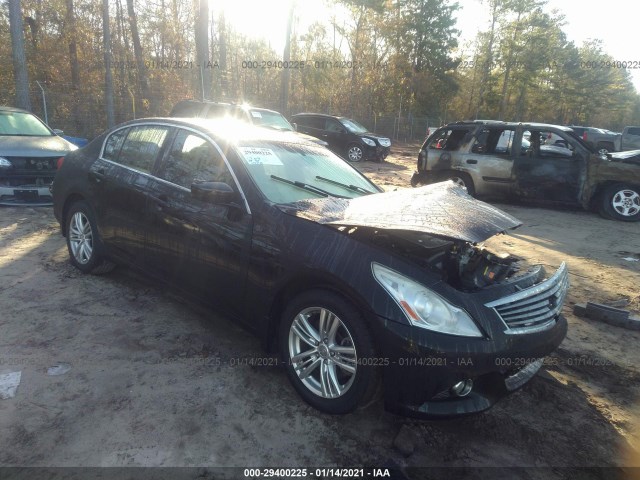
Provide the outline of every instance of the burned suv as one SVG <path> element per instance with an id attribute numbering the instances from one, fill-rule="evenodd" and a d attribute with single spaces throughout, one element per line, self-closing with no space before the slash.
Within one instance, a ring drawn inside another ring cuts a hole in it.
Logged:
<path id="1" fill-rule="evenodd" d="M 420 151 L 416 171 L 411 180 L 412 187 L 450 179 L 466 188 L 471 195 L 513 198 L 540 203 L 575 205 L 597 210 L 605 217 L 625 221 L 640 221 L 640 150 L 612 153 L 597 153 L 568 127 L 535 123 L 515 123 L 496 121 L 468 121 L 453 123 L 443 126 L 427 138 Z"/>

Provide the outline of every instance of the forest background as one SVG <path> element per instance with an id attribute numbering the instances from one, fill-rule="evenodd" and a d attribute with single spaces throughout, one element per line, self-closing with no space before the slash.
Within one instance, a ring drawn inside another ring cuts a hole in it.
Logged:
<path id="1" fill-rule="evenodd" d="M 133 118 L 167 115 L 177 101 L 188 98 L 245 103 L 281 111 L 286 116 L 305 111 L 345 115 L 356 119 L 371 129 L 401 140 L 422 140 L 428 127 L 465 119 L 494 119 L 594 126 L 619 131 L 626 125 L 640 124 L 640 97 L 631 80 L 629 69 L 640 67 L 618 62 L 604 51 L 601 41 L 591 40 L 576 46 L 562 30 L 568 20 L 541 0 L 483 0 L 491 15 L 487 24 L 470 43 L 460 46 L 455 14 L 459 5 L 448 0 L 323 0 L 325 14 L 303 28 L 298 18 L 308 4 L 302 0 L 294 1 L 273 14 L 287 17 L 284 48 L 276 51 L 267 40 L 248 37 L 237 30 L 211 0 L 11 0 L 0 2 L 0 105 L 26 107 L 69 135 L 92 138 L 108 127 Z"/>

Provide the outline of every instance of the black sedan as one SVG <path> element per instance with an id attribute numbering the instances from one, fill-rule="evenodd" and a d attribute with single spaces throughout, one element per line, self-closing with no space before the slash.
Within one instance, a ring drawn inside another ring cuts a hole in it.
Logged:
<path id="1" fill-rule="evenodd" d="M 116 263 L 128 264 L 199 297 L 260 336 L 267 350 L 277 350 L 294 388 L 310 404 L 327 413 L 347 413 L 371 399 L 381 381 L 388 410 L 416 416 L 449 416 L 481 411 L 490 407 L 497 399 L 524 385 L 565 337 L 567 324 L 560 312 L 569 284 L 565 265 L 548 275 L 540 265 L 519 271 L 517 258 L 495 256 L 478 245 L 486 239 L 520 224 L 516 219 L 471 197 L 451 182 L 385 193 L 348 164 L 328 150 L 294 136 L 240 124 L 190 119 L 143 119 L 121 124 L 65 158 L 53 185 L 54 213 L 66 238 L 72 264 L 85 273 L 105 273 Z"/>

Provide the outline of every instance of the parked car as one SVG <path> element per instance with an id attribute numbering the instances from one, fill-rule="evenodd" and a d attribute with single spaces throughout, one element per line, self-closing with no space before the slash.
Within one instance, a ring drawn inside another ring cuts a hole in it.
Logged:
<path id="1" fill-rule="evenodd" d="M 623 129 L 621 136 L 621 146 L 620 150 L 624 151 L 640 149 L 640 127 L 636 126 L 628 126 Z"/>
<path id="2" fill-rule="evenodd" d="M 369 400 L 382 380 L 387 409 L 415 416 L 450 416 L 486 410 L 499 398 L 523 386 L 540 368 L 543 357 L 553 351 L 565 337 L 567 324 L 560 311 L 569 285 L 566 265 L 548 274 L 541 265 L 520 272 L 516 258 L 493 255 L 478 245 L 489 237 L 521 225 L 519 221 L 496 208 L 476 200 L 451 183 L 385 193 L 362 174 L 327 149 L 276 131 L 193 119 L 142 119 L 124 123 L 96 138 L 88 146 L 67 156 L 53 184 L 54 213 L 66 238 L 71 263 L 84 273 L 103 273 L 113 268 L 113 262 L 128 264 L 205 300 L 259 336 L 268 350 L 277 350 L 294 388 L 309 404 L 326 413 L 346 413 Z"/>
<path id="3" fill-rule="evenodd" d="M 523 201 L 581 206 L 587 209 L 597 209 L 604 217 L 625 221 L 640 221 L 640 151 L 598 154 L 568 127 L 533 123 L 515 123 L 495 121 L 468 121 L 449 124 L 436 131 L 425 141 L 418 156 L 417 169 L 410 182 L 414 187 L 450 179 L 466 188 L 471 195 L 513 198 Z"/>
<path id="4" fill-rule="evenodd" d="M 389 155 L 391 143 L 390 139 L 370 132 L 363 126 L 354 120 L 344 117 L 310 113 L 301 113 L 292 116 L 292 121 L 299 131 L 327 141 L 330 149 L 352 162 L 358 162 L 364 159 L 369 159 L 381 161 Z"/>
<path id="5" fill-rule="evenodd" d="M 14 205 L 27 204 L 32 206 L 51 205 L 51 194 L 49 189 L 57 169 L 60 159 L 77 147 L 55 134 L 48 126 L 32 113 L 20 109 L 1 106 L 0 111 L 0 205 Z"/>
<path id="6" fill-rule="evenodd" d="M 295 129 L 283 115 L 277 111 L 255 107 L 244 104 L 240 105 L 220 102 L 189 100 L 184 100 L 177 103 L 173 108 L 170 114 L 171 117 L 192 118 L 202 118 L 213 119 L 228 118 L 240 120 L 255 125 L 280 131 L 289 132 L 311 142 L 324 146 L 328 145 L 326 142 L 313 136 L 298 132 Z"/>
<path id="7" fill-rule="evenodd" d="M 610 131 L 598 128 L 571 125 L 570 128 L 586 143 L 593 149 L 599 153 L 607 153 L 616 151 L 620 151 L 620 135 Z"/>

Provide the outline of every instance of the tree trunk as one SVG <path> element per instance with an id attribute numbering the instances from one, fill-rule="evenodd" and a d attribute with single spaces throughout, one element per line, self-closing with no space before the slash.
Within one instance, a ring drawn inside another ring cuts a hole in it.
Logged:
<path id="1" fill-rule="evenodd" d="M 140 91 L 142 98 L 141 105 L 148 103 L 148 112 L 154 112 L 154 107 L 151 96 L 150 87 L 145 65 L 138 29 L 133 0 L 127 0 L 127 6 L 132 37 L 135 59 L 137 70 L 137 74 Z"/>
<path id="2" fill-rule="evenodd" d="M 83 128 L 84 124 L 80 117 L 80 97 L 79 93 L 81 85 L 78 57 L 77 53 L 76 32 L 76 24 L 73 0 L 66 0 L 66 33 L 68 40 L 68 46 L 70 67 L 71 79 L 72 101 L 72 113 L 75 130 L 76 135 L 85 135 Z"/>
<path id="3" fill-rule="evenodd" d="M 104 92 L 105 100 L 105 106 L 107 121 L 107 128 L 113 127 L 115 123 L 114 118 L 114 110 L 113 87 L 111 64 L 111 48 L 110 25 L 109 4 L 109 0 L 103 0 L 102 2 L 103 12 L 103 46 L 104 54 L 105 76 L 105 88 Z"/>
<path id="4" fill-rule="evenodd" d="M 22 108 L 30 111 L 31 107 L 29 95 L 29 83 L 24 46 L 24 40 L 22 14 L 20 0 L 9 0 L 9 10 L 10 28 L 12 44 L 12 52 L 16 93 L 16 104 L 18 108 Z"/>
<path id="5" fill-rule="evenodd" d="M 195 19 L 195 41 L 197 62 L 200 72 L 200 84 L 197 90 L 201 91 L 201 97 L 203 101 L 209 97 L 211 88 L 211 69 L 206 67 L 209 59 L 208 24 L 208 0 L 199 0 L 198 3 L 197 13 Z"/>
<path id="6" fill-rule="evenodd" d="M 221 98 L 226 100 L 229 94 L 228 87 L 229 73 L 227 63 L 227 48 L 226 25 L 226 21 L 223 13 L 220 14 L 218 25 L 219 23 L 219 52 L 220 60 L 219 65 Z"/>
<path id="7" fill-rule="evenodd" d="M 488 45 L 487 52 L 486 62 L 484 66 L 482 80 L 480 84 L 478 96 L 479 100 L 475 115 L 476 119 L 482 111 L 484 104 L 484 94 L 492 67 L 493 59 L 493 45 L 495 38 L 495 26 L 497 22 L 498 12 L 499 0 L 492 0 L 492 21 Z"/>
<path id="8" fill-rule="evenodd" d="M 286 40 L 283 55 L 283 64 L 286 66 L 282 69 L 281 86 L 281 112 L 286 115 L 290 114 L 288 106 L 289 96 L 290 69 L 286 68 L 290 61 L 291 34 L 295 3 L 292 1 L 288 17 L 286 33 Z"/>

